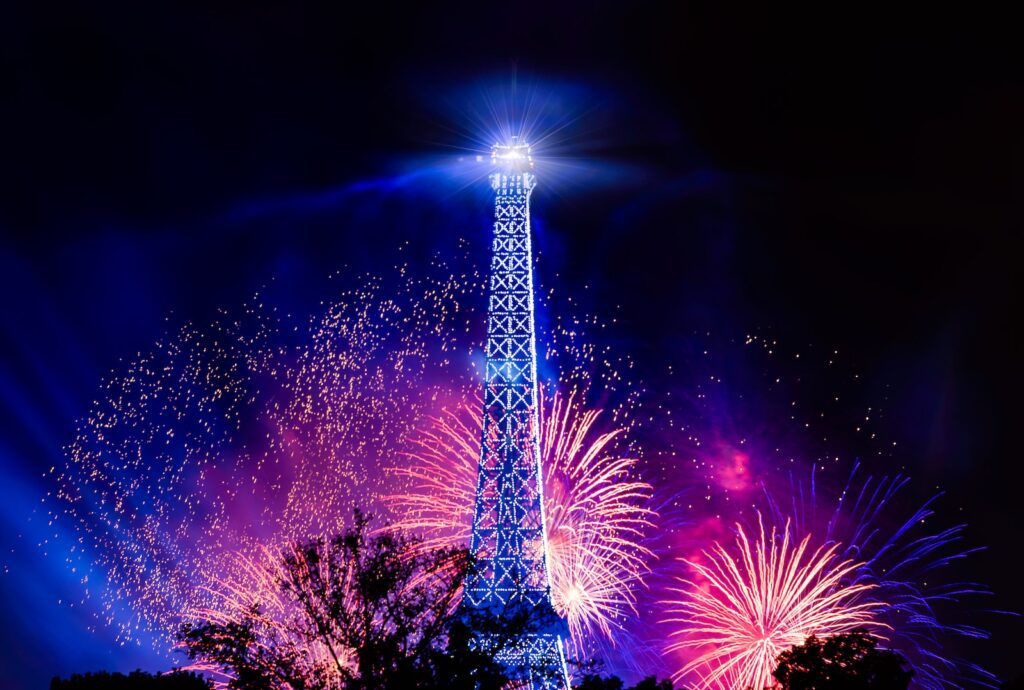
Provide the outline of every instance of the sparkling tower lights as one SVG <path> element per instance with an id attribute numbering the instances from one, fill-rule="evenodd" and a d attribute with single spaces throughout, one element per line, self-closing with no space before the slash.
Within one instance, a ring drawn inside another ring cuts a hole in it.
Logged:
<path id="1" fill-rule="evenodd" d="M 491 270 L 488 295 L 488 320 L 482 442 L 471 547 L 480 567 L 466 582 L 466 604 L 500 614 L 523 606 L 549 620 L 557 621 L 551 601 L 551 585 L 546 563 L 547 547 L 543 509 L 541 461 L 539 444 L 538 391 L 529 200 L 536 181 L 530 147 L 514 140 L 510 145 L 496 145 L 492 150 L 493 173 L 489 176 L 495 199 Z M 521 635 L 500 657 L 510 670 L 537 690 L 564 690 L 568 685 L 563 642 L 565 627 L 556 623 Z"/>

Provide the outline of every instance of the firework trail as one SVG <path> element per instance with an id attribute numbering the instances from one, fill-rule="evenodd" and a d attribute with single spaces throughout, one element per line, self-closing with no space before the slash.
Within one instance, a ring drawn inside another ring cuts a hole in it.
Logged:
<path id="1" fill-rule="evenodd" d="M 595 638 L 613 641 L 613 636 L 636 611 L 636 591 L 642 584 L 652 553 L 642 544 L 655 516 L 649 506 L 652 494 L 651 486 L 635 478 L 637 459 L 623 455 L 618 444 L 623 429 L 600 430 L 601 410 L 585 409 L 579 401 L 586 395 L 573 388 L 568 395 L 541 393 L 540 437 L 548 549 L 548 562 L 555 610 L 568 620 L 571 638 L 579 651 Z M 468 546 L 476 490 L 481 434 L 481 405 L 477 402 L 465 402 L 433 419 L 414 440 L 401 465 L 391 468 L 392 473 L 405 481 L 407 489 L 386 499 L 394 508 L 395 526 L 423 535 L 426 548 Z"/>
<path id="2" fill-rule="evenodd" d="M 697 652 L 695 656 L 674 674 L 675 681 L 696 675 L 698 689 L 766 688 L 775 684 L 772 675 L 779 653 L 813 635 L 826 636 L 865 627 L 877 633 L 885 628 L 875 617 L 881 603 L 864 599 L 872 584 L 849 584 L 845 581 L 861 566 L 857 562 L 837 556 L 839 545 L 821 546 L 811 552 L 809 535 L 796 544 L 788 522 L 784 529 L 767 531 L 761 521 L 753 543 L 740 523 L 736 525 L 737 533 L 734 552 L 717 543 L 702 552 L 700 560 L 685 560 L 692 574 L 679 578 L 678 585 L 670 590 L 676 596 L 666 601 L 663 622 L 675 625 L 667 651 Z"/>
<path id="3" fill-rule="evenodd" d="M 926 690 L 960 689 L 967 685 L 996 688 L 1000 686 L 997 677 L 972 662 L 948 656 L 943 640 L 952 635 L 987 640 L 990 634 L 978 627 L 945 623 L 936 608 L 948 611 L 967 597 L 992 595 L 984 585 L 943 578 L 944 572 L 979 549 L 962 547 L 966 524 L 957 524 L 935 532 L 926 527 L 935 515 L 935 505 L 942 494 L 933 495 L 915 510 L 900 508 L 901 494 L 911 480 L 903 475 L 857 478 L 861 465 L 855 464 L 831 510 L 818 506 L 820 488 L 812 468 L 809 489 L 794 481 L 786 493 L 790 510 L 784 511 L 775 493 L 765 488 L 765 499 L 775 522 L 783 520 L 785 512 L 796 516 L 799 531 L 816 535 L 826 544 L 838 544 L 841 557 L 859 560 L 859 566 L 849 574 L 850 583 L 871 585 L 867 598 L 880 604 L 874 615 L 892 630 L 887 644 L 906 658 L 916 673 L 911 684 Z M 889 514 L 904 514 L 894 529 L 887 529 Z"/>

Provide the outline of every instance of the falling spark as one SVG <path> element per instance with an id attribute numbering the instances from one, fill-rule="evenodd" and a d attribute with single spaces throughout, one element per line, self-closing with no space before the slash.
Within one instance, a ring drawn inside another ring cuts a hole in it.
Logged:
<path id="1" fill-rule="evenodd" d="M 68 567 L 81 574 L 83 600 L 99 601 L 98 623 L 114 628 L 122 642 L 150 637 L 158 650 L 166 653 L 180 624 L 191 614 L 218 606 L 217 588 L 234 553 L 258 549 L 260 545 L 307 541 L 342 532 L 356 504 L 372 512 L 382 477 L 376 463 L 397 448 L 438 393 L 472 378 L 457 344 L 478 316 L 461 304 L 482 290 L 482 281 L 474 273 L 410 278 L 400 266 L 397 279 L 363 278 L 358 287 L 343 292 L 305 325 L 293 325 L 258 297 L 237 313 L 222 312 L 208 325 L 183 325 L 106 382 L 68 449 L 68 462 L 51 470 L 56 489 L 50 507 L 55 539 L 74 538 L 65 555 Z"/>

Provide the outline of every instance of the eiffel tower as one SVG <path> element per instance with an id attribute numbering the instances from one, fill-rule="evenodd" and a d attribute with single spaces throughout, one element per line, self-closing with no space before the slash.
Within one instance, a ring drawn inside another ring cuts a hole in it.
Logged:
<path id="1" fill-rule="evenodd" d="M 527 610 L 555 623 L 522 634 L 496 654 L 514 679 L 535 690 L 565 690 L 568 686 L 564 647 L 565 627 L 554 613 L 548 569 L 539 438 L 538 394 L 529 200 L 536 181 L 529 145 L 513 140 L 511 144 L 494 146 L 491 158 L 494 172 L 489 176 L 495 199 L 489 291 L 482 443 L 471 544 L 471 550 L 481 567 L 468 578 L 465 589 L 466 605 L 498 614 Z"/>

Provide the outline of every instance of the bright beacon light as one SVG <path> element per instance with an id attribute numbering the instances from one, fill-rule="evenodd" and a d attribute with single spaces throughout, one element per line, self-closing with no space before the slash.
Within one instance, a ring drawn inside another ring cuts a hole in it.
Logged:
<path id="1" fill-rule="evenodd" d="M 505 145 L 495 144 L 491 151 L 491 161 L 494 166 L 501 168 L 503 172 L 517 173 L 533 169 L 534 165 L 529 144 L 518 142 L 518 137 L 512 137 L 511 143 Z"/>

